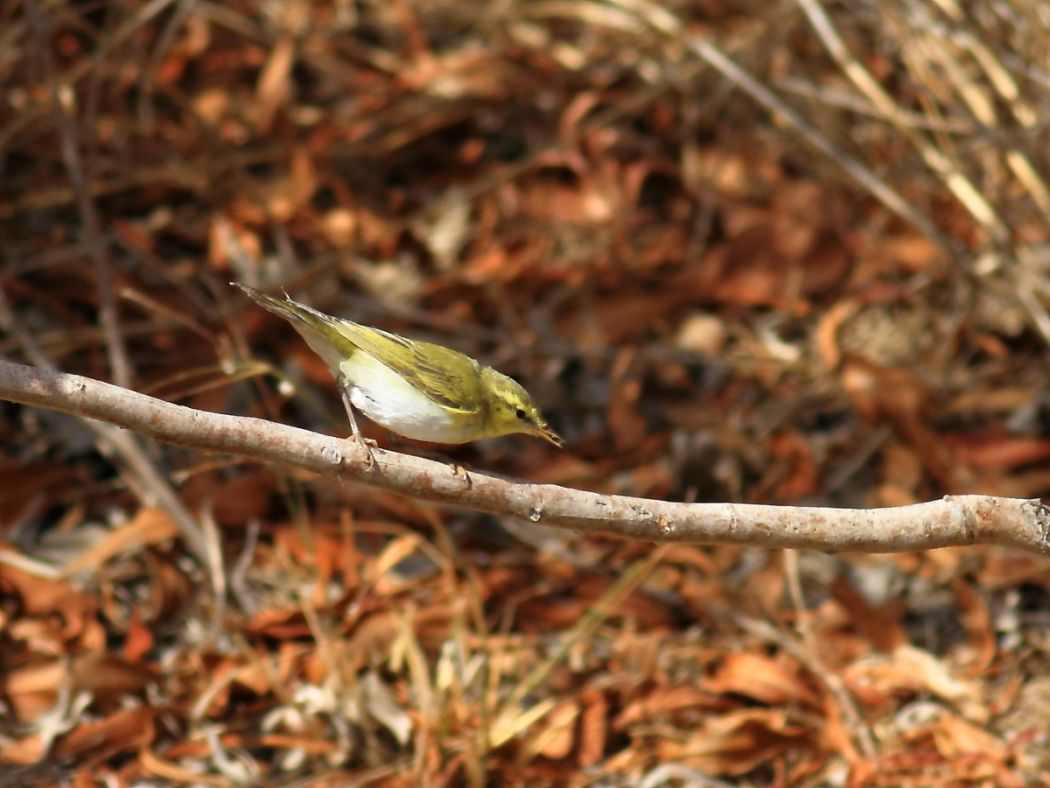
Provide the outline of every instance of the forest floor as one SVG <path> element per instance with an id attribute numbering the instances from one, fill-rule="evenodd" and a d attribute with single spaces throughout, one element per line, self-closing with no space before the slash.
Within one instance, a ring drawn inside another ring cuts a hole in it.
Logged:
<path id="1" fill-rule="evenodd" d="M 266 418 L 338 436 L 349 432 L 330 372 L 290 328 L 227 285 L 232 280 L 295 297 L 324 311 L 460 349 L 522 381 L 567 443 L 563 450 L 521 435 L 442 450 L 458 464 L 523 480 L 659 499 L 864 507 L 903 505 L 963 492 L 1039 499 L 1050 489 L 1050 198 L 1045 115 L 1050 102 L 1050 17 L 1037 0 L 985 5 L 972 13 L 932 0 L 869 4 L 668 2 L 638 0 L 478 3 L 432 0 L 228 3 L 0 2 L 0 357 L 95 377 L 194 408 Z M 426 503 L 301 472 L 137 440 L 137 446 L 214 546 L 214 566 L 193 561 L 159 490 L 135 484 L 127 464 L 78 419 L 0 402 L 0 784 L 391 785 L 1033 785 L 1050 783 L 1050 574 L 1045 558 L 989 545 L 876 555 L 834 555 L 743 546 L 661 545 L 595 537 Z M 439 451 L 364 425 L 379 445 L 414 454 Z"/>

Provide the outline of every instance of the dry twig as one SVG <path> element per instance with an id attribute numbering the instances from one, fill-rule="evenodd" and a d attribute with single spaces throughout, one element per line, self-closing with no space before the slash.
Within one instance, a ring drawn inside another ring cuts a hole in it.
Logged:
<path id="1" fill-rule="evenodd" d="M 744 544 L 838 552 L 891 552 L 990 543 L 1050 554 L 1050 510 L 1041 501 L 983 496 L 946 496 L 941 500 L 899 507 L 866 510 L 738 504 L 687 504 L 594 493 L 560 487 L 516 482 L 484 473 L 468 472 L 426 459 L 380 450 L 375 451 L 375 468 L 371 468 L 366 450 L 356 443 L 258 419 L 200 411 L 167 402 L 86 377 L 48 371 L 0 361 L 0 398 L 106 421 L 165 442 L 203 450 L 231 453 L 262 461 L 284 464 L 388 489 L 413 497 L 585 532 L 661 542 Z"/>

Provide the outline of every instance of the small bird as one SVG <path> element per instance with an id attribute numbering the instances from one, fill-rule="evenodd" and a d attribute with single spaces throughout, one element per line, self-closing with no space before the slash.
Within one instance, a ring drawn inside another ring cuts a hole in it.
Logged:
<path id="1" fill-rule="evenodd" d="M 526 390 L 513 379 L 455 350 L 331 316 L 285 296 L 283 301 L 238 283 L 231 282 L 261 306 L 289 321 L 316 354 L 326 361 L 335 377 L 356 440 L 363 441 L 353 410 L 358 409 L 376 423 L 403 437 L 447 445 L 518 433 L 538 436 L 561 448 L 563 441 L 550 427 Z"/>

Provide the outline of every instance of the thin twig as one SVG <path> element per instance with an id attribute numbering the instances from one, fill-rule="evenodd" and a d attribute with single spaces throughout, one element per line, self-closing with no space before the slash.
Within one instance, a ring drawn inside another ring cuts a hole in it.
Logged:
<path id="1" fill-rule="evenodd" d="M 238 455 L 266 462 L 289 465 L 390 490 L 412 497 L 580 531 L 658 542 L 746 544 L 837 552 L 893 552 L 979 544 L 999 544 L 1050 555 L 1050 509 L 1040 501 L 975 495 L 946 496 L 941 500 L 899 507 L 864 510 L 719 503 L 687 504 L 588 492 L 551 485 L 523 483 L 394 452 L 373 449 L 374 466 L 369 463 L 369 451 L 358 443 L 254 418 L 238 417 L 190 409 L 89 378 L 0 361 L 0 398 L 106 421 L 171 444 Z"/>
<path id="2" fill-rule="evenodd" d="M 767 88 L 753 78 L 709 41 L 698 37 L 691 40 L 689 45 L 692 51 L 763 106 L 778 119 L 790 126 L 808 143 L 835 163 L 892 212 L 899 216 L 942 248 L 951 250 L 952 246 L 926 215 L 912 205 L 861 162 L 833 144 L 811 124 Z"/>
<path id="3" fill-rule="evenodd" d="M 98 61 L 136 34 L 152 19 L 161 13 L 176 0 L 152 0 L 138 8 L 134 16 L 115 30 L 97 47 L 95 58 L 82 58 L 60 76 L 59 83 L 72 89 L 79 82 L 94 71 Z M 14 113 L 5 126 L 0 126 L 0 151 L 4 151 L 12 140 L 29 126 L 44 109 L 44 104 L 29 106 L 19 113 Z"/>
<path id="4" fill-rule="evenodd" d="M 37 43 L 38 55 L 48 82 L 63 158 L 71 186 L 76 196 L 85 245 L 94 263 L 99 304 L 99 318 L 105 339 L 111 374 L 118 385 L 127 386 L 131 384 L 131 367 L 120 328 L 113 291 L 111 269 L 107 244 L 101 231 L 97 212 L 87 182 L 74 119 L 63 102 L 59 87 L 59 77 L 51 53 L 48 25 L 36 0 L 25 0 L 24 7 Z"/>
<path id="5" fill-rule="evenodd" d="M 936 173 L 960 203 L 995 241 L 1005 241 L 1010 234 L 997 212 L 980 191 L 955 163 L 909 123 L 895 100 L 887 93 L 858 59 L 853 56 L 833 25 L 818 0 L 796 0 L 829 53 L 835 60 L 843 72 L 864 95 L 887 116 L 898 130 L 913 144 L 928 167 Z"/>
<path id="6" fill-rule="evenodd" d="M 210 566 L 208 547 L 196 520 L 173 489 L 170 481 L 161 474 L 134 436 L 109 424 L 101 424 L 88 420 L 86 426 L 98 436 L 103 452 L 119 460 L 126 482 L 141 502 L 160 505 L 172 519 L 186 543 L 187 549 L 206 567 Z M 37 371 L 46 375 L 62 376 L 34 340 L 17 321 L 7 301 L 5 292 L 0 287 L 0 326 L 16 338 L 24 353 L 40 367 Z M 0 361 L 4 365 L 10 362 Z"/>
<path id="7" fill-rule="evenodd" d="M 878 752 L 872 731 L 865 721 L 852 695 L 839 674 L 828 667 L 823 656 L 824 650 L 812 626 L 811 614 L 805 603 L 801 585 L 798 551 L 786 551 L 784 557 L 788 592 L 797 615 L 796 627 L 801 638 L 801 643 L 790 642 L 788 650 L 805 663 L 816 678 L 823 683 L 838 704 L 839 712 L 864 758 L 874 758 Z M 788 644 L 790 640 L 785 634 L 781 644 Z"/>

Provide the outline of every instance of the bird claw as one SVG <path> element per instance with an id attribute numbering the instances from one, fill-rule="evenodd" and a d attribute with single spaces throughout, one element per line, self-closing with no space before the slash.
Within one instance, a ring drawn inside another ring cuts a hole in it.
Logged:
<path id="1" fill-rule="evenodd" d="M 347 440 L 357 444 L 363 448 L 367 455 L 367 464 L 366 469 L 370 472 L 374 470 L 377 464 L 373 449 L 378 447 L 377 441 L 373 439 L 368 438 L 358 435 L 350 435 Z"/>
<path id="2" fill-rule="evenodd" d="M 470 477 L 466 468 L 458 463 L 452 461 L 451 466 L 454 477 L 462 478 L 468 490 L 472 487 L 472 482 Z"/>

